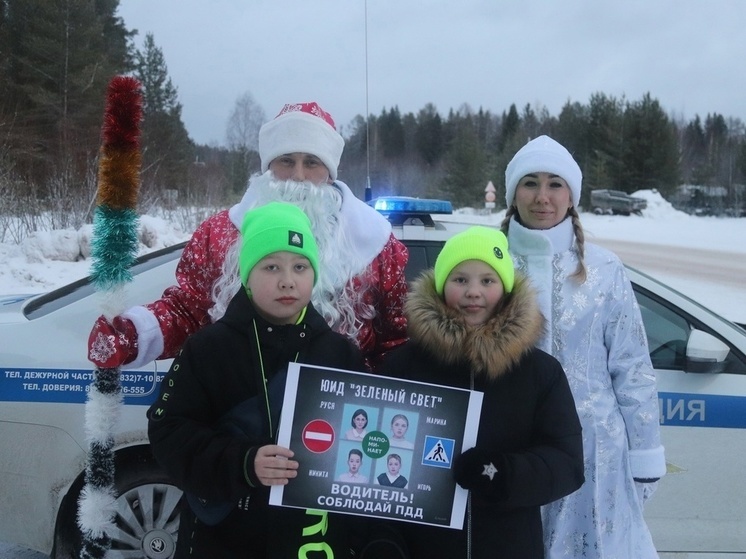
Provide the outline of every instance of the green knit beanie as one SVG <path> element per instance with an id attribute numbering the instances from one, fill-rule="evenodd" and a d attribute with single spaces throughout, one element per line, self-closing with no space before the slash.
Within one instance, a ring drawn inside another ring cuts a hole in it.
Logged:
<path id="1" fill-rule="evenodd" d="M 447 277 L 455 267 L 467 260 L 478 260 L 484 262 L 494 269 L 500 278 L 506 293 L 510 293 L 513 289 L 515 276 L 513 263 L 508 250 L 508 240 L 500 230 L 482 226 L 474 226 L 451 237 L 445 244 L 436 260 L 434 268 L 435 286 L 437 294 L 442 295 Z"/>
<path id="2" fill-rule="evenodd" d="M 242 284 L 246 286 L 250 272 L 261 259 L 275 252 L 288 251 L 304 256 L 308 259 L 314 271 L 314 286 L 318 278 L 318 250 L 308 217 L 298 207 L 288 203 L 272 202 L 246 212 L 241 227 L 242 238 L 239 259 L 239 271 Z"/>

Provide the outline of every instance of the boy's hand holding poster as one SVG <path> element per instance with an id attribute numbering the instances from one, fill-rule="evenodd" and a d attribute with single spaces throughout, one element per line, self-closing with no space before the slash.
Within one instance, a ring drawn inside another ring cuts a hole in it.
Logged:
<path id="1" fill-rule="evenodd" d="M 331 511 L 415 522 L 460 529 L 463 525 L 468 492 L 456 485 L 452 473 L 452 457 L 475 445 L 482 393 L 460 389 L 334 369 L 291 363 L 289 368 L 277 443 L 293 450 L 300 465 L 297 477 L 284 486 L 272 486 L 269 504 L 293 507 L 322 509 Z"/>

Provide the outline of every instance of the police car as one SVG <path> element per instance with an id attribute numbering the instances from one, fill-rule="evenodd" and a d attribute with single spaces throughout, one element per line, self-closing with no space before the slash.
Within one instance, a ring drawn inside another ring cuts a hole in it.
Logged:
<path id="1" fill-rule="evenodd" d="M 628 268 L 646 327 L 652 360 L 657 371 L 662 431 L 669 471 L 646 508 L 646 516 L 661 558 L 746 558 L 746 486 L 741 466 L 746 452 L 746 331 L 643 273 Z M 77 556 L 80 536 L 76 523 L 77 500 L 83 484 L 87 444 L 84 431 L 84 405 L 93 370 L 85 358 L 88 331 L 100 312 L 92 283 L 85 278 L 45 295 L 0 298 L 0 477 L 0 539 L 40 551 L 55 559 Z M 178 501 L 182 493 L 170 483 L 151 457 L 147 444 L 145 411 L 156 395 L 159 383 L 171 363 L 167 360 L 121 373 L 125 404 L 116 435 L 117 528 L 108 558 L 138 557 L 164 559 L 172 556 L 178 529 Z M 449 202 L 396 197 L 375 199 L 369 203 L 389 218 L 395 234 L 411 251 L 406 276 L 411 279 L 432 265 L 446 239 L 471 224 L 454 222 Z M 129 288 L 133 305 L 155 300 L 172 282 L 183 244 L 141 257 L 133 268 L 134 281 Z"/>

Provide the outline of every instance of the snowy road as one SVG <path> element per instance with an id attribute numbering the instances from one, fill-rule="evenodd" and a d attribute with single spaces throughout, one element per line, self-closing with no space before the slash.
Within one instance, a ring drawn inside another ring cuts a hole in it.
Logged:
<path id="1" fill-rule="evenodd" d="M 613 240 L 595 239 L 597 243 L 613 251 L 627 264 L 653 275 L 661 275 L 682 277 L 689 281 L 700 281 L 721 285 L 727 288 L 737 288 L 743 290 L 746 286 L 746 259 L 743 254 L 651 244 L 643 244 Z"/>
<path id="2" fill-rule="evenodd" d="M 742 253 L 663 245 L 594 238 L 594 242 L 616 253 L 626 264 L 654 277 L 696 300 L 713 311 L 735 322 L 746 323 L 746 256 Z"/>

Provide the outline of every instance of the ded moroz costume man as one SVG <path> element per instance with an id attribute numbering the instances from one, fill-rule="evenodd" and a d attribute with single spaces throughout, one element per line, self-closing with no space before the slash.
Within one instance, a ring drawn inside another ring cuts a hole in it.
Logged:
<path id="1" fill-rule="evenodd" d="M 110 321 L 100 316 L 89 337 L 89 359 L 101 367 L 139 367 L 154 359 L 174 357 L 187 337 L 222 316 L 230 300 L 239 289 L 238 264 L 239 227 L 247 210 L 274 201 L 286 201 L 299 206 L 311 219 L 313 233 L 318 242 L 321 273 L 312 297 L 313 304 L 331 327 L 357 343 L 372 369 L 385 353 L 406 340 L 406 323 L 402 310 L 407 285 L 404 274 L 409 251 L 393 236 L 389 222 L 372 208 L 354 196 L 348 186 L 337 179 L 337 172 L 344 145 L 343 137 L 336 131 L 332 117 L 314 102 L 286 105 L 276 118 L 262 126 L 259 135 L 259 150 L 263 174 L 253 177 L 242 200 L 232 207 L 209 218 L 199 226 L 186 246 L 176 270 L 176 285 L 166 289 L 158 301 L 133 307 Z M 276 180 L 269 168 L 275 157 L 295 153 L 307 153 L 318 157 L 329 170 L 329 182 L 322 184 Z"/>

